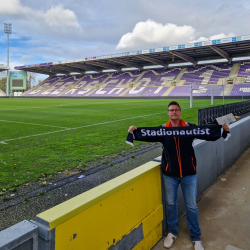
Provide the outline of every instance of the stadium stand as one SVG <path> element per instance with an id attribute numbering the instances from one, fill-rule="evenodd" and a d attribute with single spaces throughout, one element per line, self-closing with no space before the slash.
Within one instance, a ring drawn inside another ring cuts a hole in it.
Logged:
<path id="1" fill-rule="evenodd" d="M 132 72 L 127 72 L 113 73 L 110 77 L 106 83 L 105 87 L 108 88 L 115 88 L 128 87 L 125 85 L 130 84 L 131 84 L 131 86 L 135 83 L 137 79 L 141 74 L 143 72 L 139 71 L 130 71 Z"/>
<path id="2" fill-rule="evenodd" d="M 240 84 L 235 84 L 232 89 L 232 90 L 230 94 L 230 96 L 249 96 L 250 94 L 250 84 L 246 84 L 238 85 Z"/>
<path id="3" fill-rule="evenodd" d="M 46 79 L 46 80 L 42 82 L 35 88 L 33 88 L 29 91 L 23 93 L 22 96 L 35 96 L 45 91 L 49 88 L 53 86 L 60 78 L 61 80 L 61 77 L 57 76 L 53 76 L 55 77 L 50 77 Z"/>
<path id="4" fill-rule="evenodd" d="M 64 92 L 68 87 L 73 85 L 82 78 L 85 77 L 82 75 L 74 75 L 76 76 L 71 76 L 69 77 L 65 76 L 55 81 L 54 84 L 50 85 L 45 91 L 38 93 L 37 97 L 38 96 L 58 96 Z"/>
<path id="5" fill-rule="evenodd" d="M 220 85 L 225 84 L 224 94 L 228 96 L 246 96 L 250 95 L 250 89 L 248 83 L 250 83 L 250 62 L 242 62 L 231 64 L 221 64 L 191 66 L 185 67 L 161 68 L 115 72 L 98 73 L 92 74 L 81 74 L 65 76 L 57 76 L 49 77 L 35 88 L 24 93 L 23 96 L 29 96 L 50 97 L 48 96 L 81 97 L 87 96 L 94 97 L 116 97 L 120 96 L 129 97 L 141 97 L 178 96 L 190 96 L 190 84 L 197 84 L 202 86 L 192 92 L 194 96 L 210 96 L 211 92 L 206 86 L 206 84 Z M 214 96 L 221 96 L 223 92 L 219 89 L 214 92 Z M 226 84 L 229 75 L 234 84 Z M 244 87 L 240 86 L 244 83 Z"/>
<path id="6" fill-rule="evenodd" d="M 125 88 L 101 88 L 99 89 L 98 89 L 91 93 L 89 96 L 94 96 L 92 97 L 101 96 L 105 97 L 114 96 L 120 96 L 123 91 L 127 89 Z"/>
<path id="7" fill-rule="evenodd" d="M 216 66 L 214 65 L 204 66 L 192 67 L 188 67 L 186 71 L 183 75 L 182 80 L 186 80 L 185 81 L 184 85 L 189 85 L 193 83 L 198 84 L 217 84 L 220 78 L 224 78 L 229 77 L 230 72 L 232 68 L 232 65 L 220 65 Z"/>
<path id="8" fill-rule="evenodd" d="M 238 77 L 245 77 L 245 81 L 243 82 L 250 83 L 250 62 L 245 62 L 241 64 L 238 74 Z"/>
<path id="9" fill-rule="evenodd" d="M 62 93 L 61 96 L 84 96 L 94 90 L 92 89 L 98 88 L 109 75 L 110 74 L 100 73 L 101 74 L 82 75 L 78 76 L 80 80 L 76 81 L 71 87 Z"/>

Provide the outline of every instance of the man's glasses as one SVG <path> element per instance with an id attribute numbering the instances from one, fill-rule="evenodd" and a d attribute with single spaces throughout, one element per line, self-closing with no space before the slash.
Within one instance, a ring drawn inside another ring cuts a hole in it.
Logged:
<path id="1" fill-rule="evenodd" d="M 181 110 L 182 109 L 171 109 L 167 111 L 171 112 L 177 112 Z"/>

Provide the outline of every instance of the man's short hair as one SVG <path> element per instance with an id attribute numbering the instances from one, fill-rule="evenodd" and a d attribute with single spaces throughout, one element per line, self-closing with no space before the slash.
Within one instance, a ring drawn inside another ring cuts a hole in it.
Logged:
<path id="1" fill-rule="evenodd" d="M 168 105 L 168 109 L 169 107 L 169 106 L 174 105 L 175 105 L 179 106 L 180 110 L 181 108 L 178 102 L 174 101 L 171 101 Z"/>

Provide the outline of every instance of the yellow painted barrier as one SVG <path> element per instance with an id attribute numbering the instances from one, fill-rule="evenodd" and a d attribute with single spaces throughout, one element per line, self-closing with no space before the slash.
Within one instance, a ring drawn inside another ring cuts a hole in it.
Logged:
<path id="1" fill-rule="evenodd" d="M 71 199 L 42 213 L 37 216 L 38 220 L 48 224 L 50 230 L 55 229 L 55 250 L 88 250 L 123 249 L 122 244 L 131 245 L 131 249 L 151 249 L 162 236 L 162 228 L 163 212 L 161 190 L 161 183 L 160 164 L 155 162 L 149 162 L 137 168 L 105 183 Z"/>

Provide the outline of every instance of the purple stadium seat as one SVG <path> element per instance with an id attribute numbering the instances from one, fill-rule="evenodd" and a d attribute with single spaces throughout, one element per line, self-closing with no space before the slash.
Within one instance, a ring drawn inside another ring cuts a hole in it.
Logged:
<path id="1" fill-rule="evenodd" d="M 125 88 L 101 88 L 97 90 L 90 94 L 90 96 L 94 96 L 97 97 L 97 96 L 101 97 L 118 96 L 122 94 L 123 91 L 124 93 Z"/>
<path id="2" fill-rule="evenodd" d="M 202 66 L 192 67 L 188 67 L 186 71 L 183 75 L 181 79 L 182 80 L 186 80 L 184 84 L 185 85 L 189 85 L 193 83 L 198 84 L 217 84 L 218 80 L 221 78 L 227 78 L 229 75 L 232 67 L 233 66 L 228 64 L 222 65 L 224 64 L 221 64 L 217 65 Z"/>
<path id="3" fill-rule="evenodd" d="M 105 88 L 120 88 L 125 87 L 125 85 L 129 82 L 134 82 L 138 76 L 143 72 L 139 71 L 128 71 L 130 72 L 125 72 L 113 73 L 113 75 L 108 79 L 106 83 Z"/>
<path id="4" fill-rule="evenodd" d="M 177 86 L 167 95 L 170 96 L 190 96 L 190 86 Z M 211 96 L 211 90 L 206 88 L 206 86 L 202 86 L 202 84 L 197 90 L 193 90 L 193 96 Z M 218 96 L 220 95 L 222 91 L 221 89 L 216 89 L 218 90 L 213 90 L 213 94 L 214 96 Z"/>
<path id="5" fill-rule="evenodd" d="M 161 96 L 166 92 L 169 87 L 151 87 L 147 89 L 143 94 L 143 96 Z"/>
<path id="6" fill-rule="evenodd" d="M 230 92 L 230 96 L 249 96 L 250 94 L 250 84 L 235 84 L 232 89 L 231 94 Z"/>

